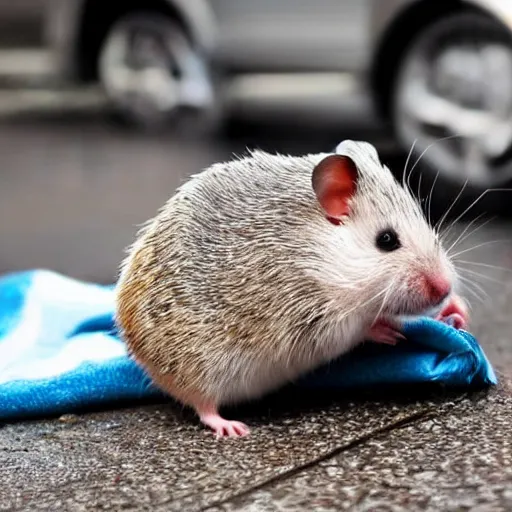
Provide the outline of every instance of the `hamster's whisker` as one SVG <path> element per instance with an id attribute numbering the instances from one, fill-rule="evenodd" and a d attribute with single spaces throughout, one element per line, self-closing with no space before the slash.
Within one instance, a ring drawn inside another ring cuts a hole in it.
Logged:
<path id="1" fill-rule="evenodd" d="M 453 221 L 453 223 L 457 223 L 459 221 L 474 207 L 478 204 L 478 202 L 490 192 L 511 192 L 512 188 L 496 188 L 492 189 L 487 189 L 480 194 L 458 217 Z"/>
<path id="2" fill-rule="evenodd" d="M 462 274 L 464 273 L 459 273 L 458 277 L 462 280 L 465 281 L 472 286 L 476 288 L 488 298 L 490 298 L 489 297 L 486 291 L 481 287 L 479 283 L 475 281 L 473 276 L 469 276 Z"/>
<path id="3" fill-rule="evenodd" d="M 433 193 L 436 184 L 440 173 L 439 169 L 436 174 L 435 178 L 432 184 L 429 195 L 428 196 L 427 203 L 428 219 L 428 223 L 431 227 L 432 226 L 431 215 L 431 208 Z"/>
<path id="4" fill-rule="evenodd" d="M 390 284 L 387 286 L 385 295 L 380 308 L 378 312 L 375 317 L 374 322 L 378 320 L 378 319 L 385 307 L 387 302 L 389 299 L 389 295 L 388 295 L 393 289 L 395 284 L 395 280 L 392 280 Z"/>
<path id="5" fill-rule="evenodd" d="M 473 299 L 477 299 L 475 300 L 479 303 L 483 303 L 484 301 L 479 295 L 467 286 L 465 287 L 467 291 L 467 292 L 471 294 Z"/>
<path id="6" fill-rule="evenodd" d="M 477 290 L 483 295 L 484 299 L 490 299 L 490 296 L 480 284 L 475 282 L 470 279 L 469 281 L 471 282 L 473 287 Z"/>
<path id="7" fill-rule="evenodd" d="M 421 160 L 422 158 L 431 147 L 441 142 L 452 139 L 461 137 L 459 136 L 461 135 L 452 135 L 441 138 L 440 138 L 429 144 L 419 156 L 411 169 L 407 180 L 407 184 L 410 190 L 410 179 L 415 169 Z"/>
<path id="8" fill-rule="evenodd" d="M 459 245 L 472 236 L 479 230 L 491 222 L 495 219 L 495 217 L 491 217 L 465 235 L 465 236 L 458 241 Z"/>
<path id="9" fill-rule="evenodd" d="M 461 260 L 459 259 L 455 262 L 469 265 L 473 265 L 501 271 L 511 272 L 512 268 L 503 267 L 494 265 L 477 262 L 470 261 L 466 260 Z"/>
<path id="10" fill-rule="evenodd" d="M 443 224 L 451 211 L 461 197 L 468 183 L 468 180 L 466 180 L 455 199 L 452 202 L 441 218 L 436 225 L 434 229 L 438 231 L 442 229 Z"/>
<path id="11" fill-rule="evenodd" d="M 502 285 L 503 285 L 507 284 L 505 283 L 504 282 L 486 275 L 469 269 L 459 267 L 458 270 L 462 273 L 467 273 L 471 275 L 472 276 L 479 277 L 486 280 Z"/>
<path id="12" fill-rule="evenodd" d="M 483 294 L 485 300 L 490 300 L 490 296 L 489 295 L 480 284 L 473 282 L 473 286 Z M 482 301 L 483 303 L 483 300 Z"/>
<path id="13" fill-rule="evenodd" d="M 484 222 L 469 233 L 460 240 L 460 243 L 462 243 L 470 237 L 474 235 L 477 231 L 491 222 L 495 219 L 495 217 L 491 217 L 485 221 Z"/>
<path id="14" fill-rule="evenodd" d="M 415 139 L 412 144 L 407 157 L 404 168 L 402 179 L 402 185 L 405 189 L 406 185 L 407 170 L 413 151 L 418 139 Z"/>
<path id="15" fill-rule="evenodd" d="M 417 191 L 417 199 L 421 206 L 421 186 L 423 175 L 423 173 L 421 173 L 419 177 Z"/>
<path id="16" fill-rule="evenodd" d="M 469 291 L 469 284 L 472 284 L 472 281 L 457 273 L 457 278 L 465 291 Z M 470 310 L 473 310 L 473 305 L 467 296 L 467 294 L 466 293 L 464 299 Z M 481 301 L 480 297 L 478 301 Z M 474 297 L 474 291 L 473 293 L 472 291 L 473 295 Z"/>
<path id="17" fill-rule="evenodd" d="M 451 221 L 446 228 L 442 230 L 442 234 L 443 238 L 446 238 L 450 233 L 454 227 L 458 225 L 456 221 Z M 475 222 L 476 222 L 482 218 L 485 214 L 485 212 L 482 212 L 482 213 L 473 218 L 470 222 L 467 223 L 466 228 L 468 229 L 464 229 L 463 235 Z"/>
<path id="18" fill-rule="evenodd" d="M 510 242 L 510 240 L 504 239 L 501 239 L 497 240 L 493 240 L 484 242 L 472 247 L 463 250 L 456 253 L 452 255 L 448 255 L 453 259 L 454 259 L 461 255 L 472 251 L 485 246 L 496 243 L 503 242 Z"/>
<path id="19" fill-rule="evenodd" d="M 391 290 L 392 286 L 395 282 L 393 280 L 385 289 L 379 292 L 367 300 L 362 303 L 358 303 L 351 309 L 343 315 L 344 317 L 353 312 L 363 307 L 372 302 L 380 297 L 380 296 L 385 295 Z"/>
<path id="20" fill-rule="evenodd" d="M 471 287 L 475 285 L 473 281 L 461 275 L 459 277 L 463 283 L 468 292 L 469 292 L 480 302 L 484 302 L 485 297 L 483 298 Z"/>
<path id="21" fill-rule="evenodd" d="M 484 214 L 482 213 L 471 221 L 464 229 L 457 238 L 450 246 L 447 250 L 448 253 L 460 242 L 464 240 L 473 234 L 479 229 L 489 222 L 489 220 L 479 226 L 471 231 L 466 237 L 464 236 L 474 223 L 478 221 Z M 452 223 L 447 230 L 443 233 L 442 238 L 446 237 L 454 226 L 456 224 Z"/>

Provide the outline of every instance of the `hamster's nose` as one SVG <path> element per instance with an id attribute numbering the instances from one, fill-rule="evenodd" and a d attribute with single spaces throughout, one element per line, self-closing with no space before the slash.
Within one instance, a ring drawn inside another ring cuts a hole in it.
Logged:
<path id="1" fill-rule="evenodd" d="M 424 285 L 426 294 L 430 302 L 434 305 L 438 305 L 446 298 L 450 295 L 452 287 L 450 281 L 444 277 L 439 275 L 432 275 L 424 277 Z"/>

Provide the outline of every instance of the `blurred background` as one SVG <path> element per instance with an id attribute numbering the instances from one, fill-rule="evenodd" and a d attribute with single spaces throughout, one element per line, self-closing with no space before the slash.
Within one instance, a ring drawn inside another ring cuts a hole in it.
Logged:
<path id="1" fill-rule="evenodd" d="M 383 160 L 400 177 L 411 149 L 408 170 L 410 182 L 435 222 L 453 204 L 448 217 L 474 223 L 454 228 L 461 241 L 483 247 L 465 279 L 472 281 L 472 294 L 482 298 L 489 280 L 506 281 L 497 267 L 511 267 L 508 216 L 512 197 L 506 190 L 512 180 L 512 2 L 503 0 L 186 0 L 0 0 L 0 272 L 44 267 L 87 280 L 114 282 L 120 261 L 138 229 L 191 173 L 252 148 L 296 154 L 331 150 L 344 138 L 371 140 L 381 150 Z M 498 239 L 505 240 L 498 251 L 493 243 Z M 478 228 L 491 215 L 496 220 Z M 480 196 L 489 188 L 500 190 Z"/>

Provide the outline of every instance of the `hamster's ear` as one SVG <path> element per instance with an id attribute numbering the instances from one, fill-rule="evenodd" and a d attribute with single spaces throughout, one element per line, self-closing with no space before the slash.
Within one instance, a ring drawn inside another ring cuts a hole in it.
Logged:
<path id="1" fill-rule="evenodd" d="M 358 172 L 355 164 L 349 157 L 340 155 L 332 155 L 323 159 L 315 168 L 312 175 L 312 186 L 319 202 L 325 212 L 326 216 L 332 222 L 340 224 L 343 217 L 349 215 L 349 202 L 355 193 L 357 189 Z"/>

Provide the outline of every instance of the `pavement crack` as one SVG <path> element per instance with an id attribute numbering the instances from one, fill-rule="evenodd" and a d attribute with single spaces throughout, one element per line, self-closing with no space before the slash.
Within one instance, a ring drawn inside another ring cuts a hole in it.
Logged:
<path id="1" fill-rule="evenodd" d="M 285 480 L 314 467 L 320 463 L 329 460 L 346 451 L 350 450 L 363 444 L 377 436 L 397 430 L 418 422 L 427 420 L 437 416 L 437 412 L 433 409 L 420 411 L 405 418 L 396 421 L 360 437 L 346 444 L 336 447 L 321 455 L 305 463 L 271 477 L 230 496 L 224 499 L 209 504 L 201 508 L 200 511 L 204 512 L 232 501 L 241 498 L 275 483 Z"/>

